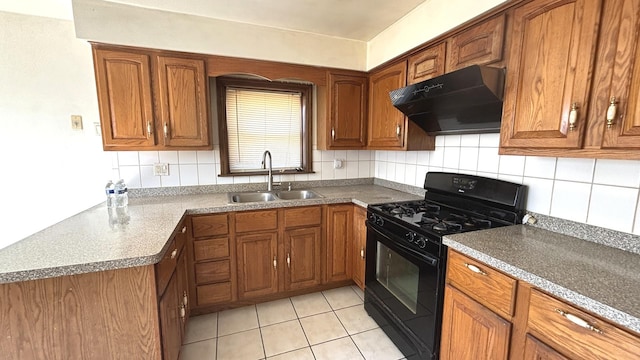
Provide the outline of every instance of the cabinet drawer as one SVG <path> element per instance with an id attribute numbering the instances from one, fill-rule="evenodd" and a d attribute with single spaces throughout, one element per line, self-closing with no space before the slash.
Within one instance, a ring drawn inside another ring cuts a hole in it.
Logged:
<path id="1" fill-rule="evenodd" d="M 217 261 L 201 263 L 195 264 L 195 273 L 196 283 L 199 284 L 213 282 L 224 281 L 230 279 L 230 264 L 229 260 L 220 260 L 222 261 Z"/>
<path id="2" fill-rule="evenodd" d="M 206 237 L 220 235 L 226 235 L 228 232 L 228 214 L 215 214 L 200 216 L 194 216 L 192 219 L 193 235 L 195 238 L 202 237 Z"/>
<path id="3" fill-rule="evenodd" d="M 194 241 L 194 257 L 195 261 L 210 260 L 216 260 L 214 259 L 229 257 L 229 238 L 220 238 L 218 239 L 204 240 L 200 240 Z"/>
<path id="4" fill-rule="evenodd" d="M 575 357 L 585 359 L 597 358 L 602 359 L 636 359 L 640 353 L 640 338 L 631 334 L 581 310 L 545 294 L 533 288 L 531 295 L 529 307 L 528 326 L 529 330 L 533 331 L 535 336 L 562 353 L 571 354 Z M 590 329 L 586 327 L 594 327 Z"/>
<path id="5" fill-rule="evenodd" d="M 284 211 L 284 220 L 285 228 L 288 228 L 302 226 L 311 226 L 320 225 L 322 218 L 321 211 L 321 207 L 317 206 L 312 207 L 306 207 L 286 209 Z"/>
<path id="6" fill-rule="evenodd" d="M 507 318 L 513 317 L 515 300 L 516 280 L 480 262 L 460 254 L 454 251 L 450 251 L 449 254 L 447 274 L 447 281 L 457 288 L 483 305 Z"/>
<path id="7" fill-rule="evenodd" d="M 168 283 L 176 267 L 178 251 L 175 240 L 174 238 L 166 251 L 163 257 L 155 266 L 156 278 L 156 282 L 158 295 L 162 294 Z"/>
<path id="8" fill-rule="evenodd" d="M 277 210 L 267 210 L 263 211 L 253 211 L 236 213 L 236 224 L 235 228 L 237 233 L 265 230 L 273 230 L 277 229 Z"/>
<path id="9" fill-rule="evenodd" d="M 187 233 L 187 227 L 184 222 L 179 225 L 179 227 L 178 231 L 175 236 L 176 246 L 176 247 L 178 249 L 178 253 L 179 255 L 182 251 L 186 242 Z"/>
<path id="10" fill-rule="evenodd" d="M 200 306 L 224 302 L 231 301 L 232 298 L 231 293 L 231 282 L 226 282 L 224 283 L 213 284 L 197 286 L 196 288 L 197 296 L 197 300 L 198 306 Z"/>

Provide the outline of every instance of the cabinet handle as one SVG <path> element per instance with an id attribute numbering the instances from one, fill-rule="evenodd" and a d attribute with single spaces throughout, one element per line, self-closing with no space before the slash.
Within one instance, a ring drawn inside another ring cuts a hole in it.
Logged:
<path id="1" fill-rule="evenodd" d="M 182 319 L 183 323 L 186 317 L 186 310 L 184 305 L 180 305 L 179 308 L 180 318 Z"/>
<path id="2" fill-rule="evenodd" d="M 174 249 L 171 253 L 170 257 L 171 259 L 175 259 L 177 255 L 177 249 Z"/>
<path id="3" fill-rule="evenodd" d="M 472 264 L 464 263 L 464 266 L 468 268 L 471 271 L 478 274 L 486 276 L 487 274 L 478 267 Z"/>
<path id="4" fill-rule="evenodd" d="M 335 130 L 333 127 L 331 130 L 331 136 L 332 140 L 335 140 Z"/>
<path id="5" fill-rule="evenodd" d="M 181 231 L 183 234 L 186 233 L 187 229 L 187 228 L 188 227 L 184 226 Z"/>
<path id="6" fill-rule="evenodd" d="M 183 291 L 183 305 L 186 306 L 188 305 L 188 296 L 186 291 Z"/>
<path id="7" fill-rule="evenodd" d="M 363 259 L 365 259 L 365 252 L 364 248 L 361 248 L 360 253 L 360 257 Z"/>
<path id="8" fill-rule="evenodd" d="M 147 121 L 147 138 L 151 138 L 150 137 L 152 134 L 153 130 L 151 124 L 151 122 L 149 121 Z"/>
<path id="9" fill-rule="evenodd" d="M 399 125 L 397 125 L 396 130 L 396 136 L 399 137 L 400 137 L 401 131 L 401 126 Z"/>
<path id="10" fill-rule="evenodd" d="M 616 117 L 617 109 L 617 101 L 616 97 L 611 97 L 609 106 L 607 110 L 606 116 L 606 120 L 607 128 L 610 128 L 615 124 L 614 121 Z"/>
<path id="11" fill-rule="evenodd" d="M 167 138 L 169 134 L 168 124 L 165 121 L 163 128 L 164 133 L 164 137 Z"/>
<path id="12" fill-rule="evenodd" d="M 574 102 L 571 106 L 571 109 L 569 115 L 569 128 L 572 132 L 575 128 L 578 117 L 578 103 Z"/>
<path id="13" fill-rule="evenodd" d="M 583 319 L 577 316 L 564 311 L 559 309 L 555 309 L 556 312 L 574 324 L 586 329 L 590 330 L 599 334 L 600 334 L 604 333 L 599 329 Z"/>
<path id="14" fill-rule="evenodd" d="M 291 262 L 290 258 L 290 254 L 288 252 L 287 254 L 287 258 L 286 260 L 288 268 L 290 268 L 290 262 Z"/>
<path id="15" fill-rule="evenodd" d="M 277 261 L 276 256 L 274 256 L 273 261 L 273 266 L 275 270 L 277 267 Z"/>

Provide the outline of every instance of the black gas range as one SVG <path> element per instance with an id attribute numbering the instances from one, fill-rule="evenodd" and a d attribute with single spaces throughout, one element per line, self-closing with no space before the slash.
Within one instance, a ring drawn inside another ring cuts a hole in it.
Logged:
<path id="1" fill-rule="evenodd" d="M 523 215 L 526 186 L 490 178 L 442 172 L 428 172 L 425 178 L 425 199 L 419 200 L 370 205 L 367 211 L 367 250 L 365 288 L 365 308 L 408 359 L 438 359 L 446 261 L 446 246 L 442 244 L 442 237 L 446 235 L 511 225 L 520 223 Z"/>

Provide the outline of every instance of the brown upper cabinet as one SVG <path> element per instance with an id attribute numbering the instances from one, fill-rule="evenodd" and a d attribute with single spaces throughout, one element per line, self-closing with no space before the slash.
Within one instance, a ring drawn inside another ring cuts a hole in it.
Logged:
<path id="1" fill-rule="evenodd" d="M 481 65 L 494 64 L 501 61 L 503 57 L 503 52 L 506 18 L 504 13 L 500 16 L 490 19 L 468 29 L 450 38 L 446 58 L 446 71 L 449 72 L 472 65 Z"/>
<path id="2" fill-rule="evenodd" d="M 366 73 L 348 73 L 328 72 L 328 113 L 326 117 L 318 118 L 318 134 L 319 138 L 318 145 L 322 150 L 343 149 L 362 149 L 366 147 L 367 111 L 367 78 Z M 325 125 L 325 118 L 328 120 L 328 126 Z"/>
<path id="3" fill-rule="evenodd" d="M 104 150 L 121 150 L 212 149 L 210 138 L 205 65 L 204 60 L 165 56 L 149 51 L 106 47 L 94 44 L 93 48 L 94 62 Z"/>
<path id="4" fill-rule="evenodd" d="M 409 85 L 430 79 L 434 77 L 439 76 L 445 73 L 445 59 L 446 43 L 444 42 L 428 48 L 408 58 L 407 84 Z"/>
<path id="5" fill-rule="evenodd" d="M 639 4 L 632 0 L 584 1 L 535 0 L 515 9 L 509 54 L 501 139 L 501 153 L 508 154 L 602 158 L 640 158 L 640 154 L 624 150 L 640 148 L 640 111 L 636 104 L 640 94 L 639 53 L 637 33 L 640 29 Z"/>

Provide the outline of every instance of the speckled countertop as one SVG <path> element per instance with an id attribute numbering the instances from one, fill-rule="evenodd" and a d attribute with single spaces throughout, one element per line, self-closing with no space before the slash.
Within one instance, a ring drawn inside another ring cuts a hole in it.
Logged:
<path id="1" fill-rule="evenodd" d="M 550 293 L 635 331 L 640 333 L 640 255 L 531 226 L 517 225 L 512 226 L 446 236 L 443 241 L 446 245 L 515 277 L 526 281 Z"/>
<path id="2" fill-rule="evenodd" d="M 311 188 L 323 198 L 297 201 L 279 201 L 263 203 L 230 204 L 225 193 L 219 193 L 131 198 L 125 214 L 111 214 L 115 224 L 110 224 L 110 214 L 104 203 L 91 208 L 0 250 L 0 283 L 6 283 L 98 271 L 154 264 L 160 260 L 169 245 L 168 241 L 183 216 L 189 214 L 237 211 L 256 209 L 352 202 L 361 206 L 376 203 L 417 199 L 422 197 L 375 185 L 356 185 Z M 118 218 L 122 219 L 129 218 L 126 224 L 117 223 Z"/>

